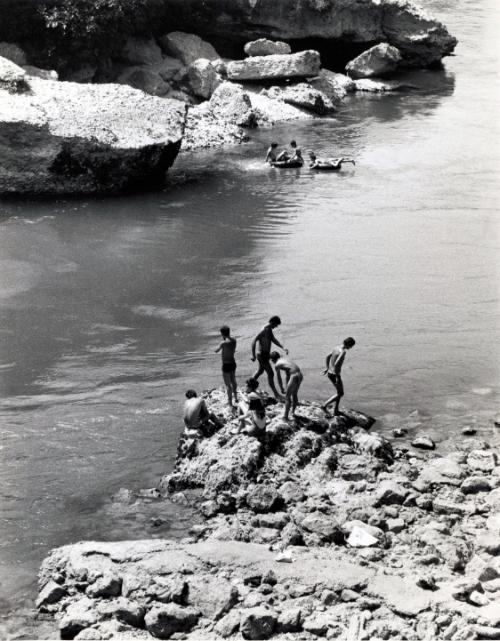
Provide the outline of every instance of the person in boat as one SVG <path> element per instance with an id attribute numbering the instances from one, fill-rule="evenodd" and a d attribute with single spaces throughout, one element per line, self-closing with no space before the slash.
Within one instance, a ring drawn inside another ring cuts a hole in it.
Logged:
<path id="1" fill-rule="evenodd" d="M 283 150 L 278 156 L 276 160 L 279 162 L 284 161 L 293 162 L 299 162 L 303 163 L 303 159 L 301 149 L 297 145 L 296 141 L 292 140 L 290 143 L 290 150 Z"/>
<path id="2" fill-rule="evenodd" d="M 290 409 L 292 410 L 292 416 L 296 416 L 295 412 L 298 405 L 298 391 L 303 380 L 303 375 L 298 365 L 289 359 L 280 355 L 277 351 L 271 353 L 270 360 L 274 363 L 280 389 L 285 396 L 285 406 L 283 418 L 288 422 Z M 285 373 L 286 381 L 286 390 L 285 390 L 281 374 L 283 372 Z"/>
<path id="3" fill-rule="evenodd" d="M 336 391 L 334 395 L 327 400 L 321 407 L 326 414 L 328 405 L 334 403 L 334 416 L 339 415 L 339 403 L 344 394 L 343 382 L 341 376 L 341 372 L 347 351 L 351 349 L 355 344 L 354 338 L 349 337 L 344 340 L 342 345 L 334 348 L 326 357 L 326 368 L 323 374 L 328 376 Z"/>
<path id="4" fill-rule="evenodd" d="M 355 161 L 346 157 L 324 159 L 318 158 L 314 152 L 310 152 L 309 155 L 310 160 L 309 167 L 312 169 L 341 169 L 342 163 L 349 162 L 355 165 Z"/>
<path id="5" fill-rule="evenodd" d="M 258 390 L 259 383 L 255 378 L 251 378 L 246 381 L 246 399 L 239 404 L 239 427 L 235 433 L 243 433 L 256 438 L 261 441 L 265 440 L 266 426 L 266 416 L 265 405 L 262 397 Z"/>
<path id="6" fill-rule="evenodd" d="M 214 353 L 221 352 L 222 362 L 222 374 L 224 383 L 226 387 L 228 399 L 228 403 L 231 408 L 234 408 L 233 403 L 233 395 L 236 403 L 238 403 L 237 383 L 235 375 L 236 369 L 235 353 L 237 341 L 230 334 L 230 329 L 226 324 L 220 328 L 220 333 L 222 337 L 222 341 Z"/>
<path id="7" fill-rule="evenodd" d="M 199 398 L 195 390 L 190 389 L 185 392 L 186 399 L 184 407 L 184 414 L 183 418 L 185 426 L 185 430 L 186 436 L 195 436 L 193 437 L 209 436 L 222 427 L 222 423 L 215 414 L 209 411 L 205 402 L 202 398 Z"/>
<path id="8" fill-rule="evenodd" d="M 265 162 L 271 164 L 277 160 L 277 153 L 278 143 L 273 141 L 267 151 Z"/>
<path id="9" fill-rule="evenodd" d="M 276 338 L 273 332 L 281 323 L 281 319 L 277 316 L 272 316 L 269 321 L 256 336 L 252 342 L 251 349 L 252 356 L 250 360 L 255 361 L 257 359 L 259 366 L 253 377 L 256 381 L 265 371 L 267 375 L 269 385 L 276 399 L 282 400 L 276 389 L 274 382 L 274 373 L 270 361 L 272 343 L 286 352 L 289 353 Z M 258 344 L 258 350 L 256 355 L 256 347 Z"/>

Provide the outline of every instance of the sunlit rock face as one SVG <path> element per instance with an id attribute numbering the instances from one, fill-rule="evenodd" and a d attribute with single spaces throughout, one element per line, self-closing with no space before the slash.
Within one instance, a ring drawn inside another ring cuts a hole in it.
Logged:
<path id="1" fill-rule="evenodd" d="M 30 76 L 10 62 L 0 85 L 0 194 L 28 194 L 35 195 L 113 193 L 157 187 L 162 184 L 167 170 L 173 162 L 180 148 L 185 120 L 185 106 L 182 102 L 157 98 L 127 86 L 113 84 L 95 85 L 47 80 Z"/>

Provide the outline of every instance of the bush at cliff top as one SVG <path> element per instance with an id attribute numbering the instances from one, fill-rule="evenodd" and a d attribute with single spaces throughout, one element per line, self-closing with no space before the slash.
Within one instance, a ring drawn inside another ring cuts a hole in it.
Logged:
<path id="1" fill-rule="evenodd" d="M 7 24 L 0 25 L 0 38 L 19 42 L 27 51 L 33 63 L 42 66 L 53 67 L 62 72 L 88 62 L 93 63 L 118 53 L 121 49 L 128 35 L 132 34 L 151 33 L 151 26 L 164 13 L 164 3 L 160 0 L 5 0 L 10 7 L 5 13 Z"/>

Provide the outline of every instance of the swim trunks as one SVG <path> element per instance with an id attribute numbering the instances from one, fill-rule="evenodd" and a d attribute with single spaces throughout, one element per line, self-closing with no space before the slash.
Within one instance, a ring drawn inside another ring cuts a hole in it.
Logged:
<path id="1" fill-rule="evenodd" d="M 343 395 L 344 393 L 343 382 L 341 376 L 337 374 L 333 374 L 329 372 L 328 373 L 328 377 L 331 382 L 332 382 L 336 389 L 338 394 Z"/>
<path id="2" fill-rule="evenodd" d="M 236 363 L 237 362 L 233 361 L 232 362 L 228 362 L 222 363 L 222 372 L 225 373 L 231 373 L 235 371 L 236 369 Z"/>

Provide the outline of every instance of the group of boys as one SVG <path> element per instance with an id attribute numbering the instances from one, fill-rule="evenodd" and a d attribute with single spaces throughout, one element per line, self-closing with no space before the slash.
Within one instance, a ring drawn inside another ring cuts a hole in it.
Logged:
<path id="1" fill-rule="evenodd" d="M 246 399 L 239 403 L 236 376 L 236 365 L 235 354 L 237 342 L 231 335 L 229 326 L 224 325 L 220 330 L 222 340 L 214 353 L 221 353 L 223 380 L 227 391 L 228 403 L 232 411 L 239 411 L 239 430 L 258 437 L 265 434 L 265 405 L 258 391 L 259 377 L 266 372 L 270 389 L 276 399 L 285 402 L 283 420 L 289 420 L 290 409 L 294 418 L 298 404 L 298 392 L 303 380 L 303 375 L 298 365 L 288 358 L 288 351 L 274 335 L 274 331 L 281 323 L 279 316 L 272 316 L 268 322 L 254 338 L 251 345 L 251 360 L 258 362 L 258 368 L 252 377 L 246 381 Z M 209 411 L 204 400 L 198 397 L 193 389 L 186 391 L 186 401 L 184 411 L 184 419 L 186 430 L 208 435 L 220 427 L 221 423 L 217 416 Z M 329 405 L 334 404 L 334 415 L 338 415 L 340 400 L 344 394 L 341 372 L 347 351 L 355 345 L 355 340 L 348 336 L 341 345 L 336 347 L 326 356 L 326 367 L 323 374 L 327 376 L 335 388 L 335 392 L 321 407 L 326 414 Z M 280 355 L 278 351 L 271 351 L 273 343 L 285 352 L 285 356 Z M 272 363 L 276 372 L 280 393 L 276 388 Z"/>
<path id="2" fill-rule="evenodd" d="M 271 143 L 266 155 L 265 163 L 273 164 L 274 162 L 293 161 L 303 162 L 302 153 L 295 140 L 291 140 L 289 149 L 285 149 L 278 153 L 278 142 L 273 142 Z"/>

